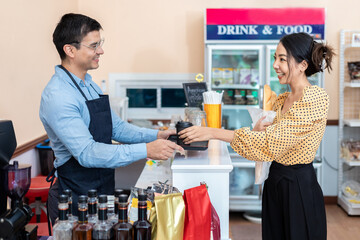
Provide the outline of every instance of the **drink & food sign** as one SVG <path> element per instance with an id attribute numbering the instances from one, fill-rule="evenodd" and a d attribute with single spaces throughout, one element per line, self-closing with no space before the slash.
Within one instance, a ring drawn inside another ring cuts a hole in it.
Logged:
<path id="1" fill-rule="evenodd" d="M 254 9 L 206 9 L 206 41 L 219 40 L 279 40 L 282 36 L 293 33 L 301 32 L 305 32 L 320 40 L 324 39 L 325 25 L 325 8 L 276 8 L 262 9 L 256 8 Z"/>

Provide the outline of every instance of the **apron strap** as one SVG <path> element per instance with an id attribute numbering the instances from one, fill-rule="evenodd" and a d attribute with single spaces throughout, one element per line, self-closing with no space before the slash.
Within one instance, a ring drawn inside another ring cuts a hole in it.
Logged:
<path id="1" fill-rule="evenodd" d="M 53 185 L 53 184 L 55 177 L 56 168 L 54 166 L 53 168 L 46 178 L 46 181 L 51 183 L 50 186 L 49 191 Z M 49 203 L 48 205 L 49 197 L 46 202 L 47 215 L 48 228 L 49 236 L 52 236 L 51 227 L 50 218 L 49 214 L 50 215 L 48 210 L 49 208 Z"/>
<path id="2" fill-rule="evenodd" d="M 59 67 L 65 71 L 65 72 L 70 78 L 75 85 L 82 95 L 86 100 L 87 101 L 88 101 L 87 97 L 85 95 L 82 90 L 81 90 L 79 86 L 74 79 L 67 69 L 61 65 Z"/>

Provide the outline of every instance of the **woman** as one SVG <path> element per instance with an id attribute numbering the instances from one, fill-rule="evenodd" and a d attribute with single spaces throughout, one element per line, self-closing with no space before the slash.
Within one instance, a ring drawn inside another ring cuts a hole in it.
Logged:
<path id="1" fill-rule="evenodd" d="M 325 69 L 331 70 L 331 61 L 334 53 L 332 48 L 324 44 L 315 42 L 311 36 L 305 33 L 296 33 L 282 37 L 275 53 L 273 67 L 277 73 L 280 84 L 289 84 L 292 91 L 279 95 L 273 107 L 277 114 L 273 123 L 262 123 L 263 118 L 258 121 L 252 131 L 246 127 L 234 131 L 193 126 L 180 132 L 180 137 L 187 143 L 212 139 L 217 139 L 230 142 L 233 149 L 239 154 L 250 160 L 259 161 L 272 161 L 268 179 L 264 183 L 262 207 L 262 233 L 263 239 L 272 239 L 276 240 L 287 239 L 317 239 L 326 239 L 326 217 L 322 191 L 317 181 L 312 162 L 324 134 L 327 118 L 329 99 L 324 89 L 310 84 L 307 77 Z"/>

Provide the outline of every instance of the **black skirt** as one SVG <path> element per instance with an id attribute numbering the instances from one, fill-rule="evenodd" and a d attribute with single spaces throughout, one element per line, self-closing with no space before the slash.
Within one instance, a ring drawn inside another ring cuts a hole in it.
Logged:
<path id="1" fill-rule="evenodd" d="M 270 168 L 268 180 L 265 180 L 262 203 L 262 236 L 264 240 L 326 240 L 327 234 L 326 217 L 323 194 L 321 189 L 317 181 L 315 171 L 312 164 L 301 164 L 289 166 L 285 166 L 279 163 L 273 162 Z"/>

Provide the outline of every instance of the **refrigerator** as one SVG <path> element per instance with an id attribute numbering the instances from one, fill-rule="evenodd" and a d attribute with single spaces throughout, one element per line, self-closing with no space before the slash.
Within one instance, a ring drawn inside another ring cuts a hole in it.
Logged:
<path id="1" fill-rule="evenodd" d="M 274 61 L 274 55 L 279 40 L 284 34 L 277 36 L 260 35 L 256 36 L 249 34 L 255 32 L 260 33 L 267 29 L 265 24 L 259 24 L 254 27 L 255 22 L 268 21 L 262 17 L 276 14 L 289 16 L 287 15 L 295 9 L 207 9 L 205 21 L 205 77 L 209 90 L 223 91 L 222 116 L 222 128 L 233 130 L 243 127 L 251 127 L 252 122 L 248 111 L 248 107 L 262 108 L 263 86 L 267 83 L 277 95 L 290 90 L 288 86 L 279 84 L 277 75 L 272 66 Z M 262 185 L 255 185 L 255 162 L 245 159 L 232 150 L 229 143 L 228 148 L 234 168 L 230 175 L 230 210 L 239 211 L 261 211 Z M 319 183 L 321 181 L 321 146 L 313 165 L 317 169 Z M 323 74 L 317 74 L 309 78 L 310 83 L 323 87 Z M 324 36 L 322 31 L 312 33 L 321 40 Z M 315 9 L 318 13 L 323 13 L 325 9 Z M 277 30 L 278 25 L 268 25 Z M 256 15 L 260 15 L 260 20 L 256 20 Z M 243 15 L 243 19 L 238 19 Z M 244 23 L 250 21 L 248 25 Z M 225 32 L 230 33 L 225 36 Z M 314 9 L 305 9 L 310 11 Z"/>

